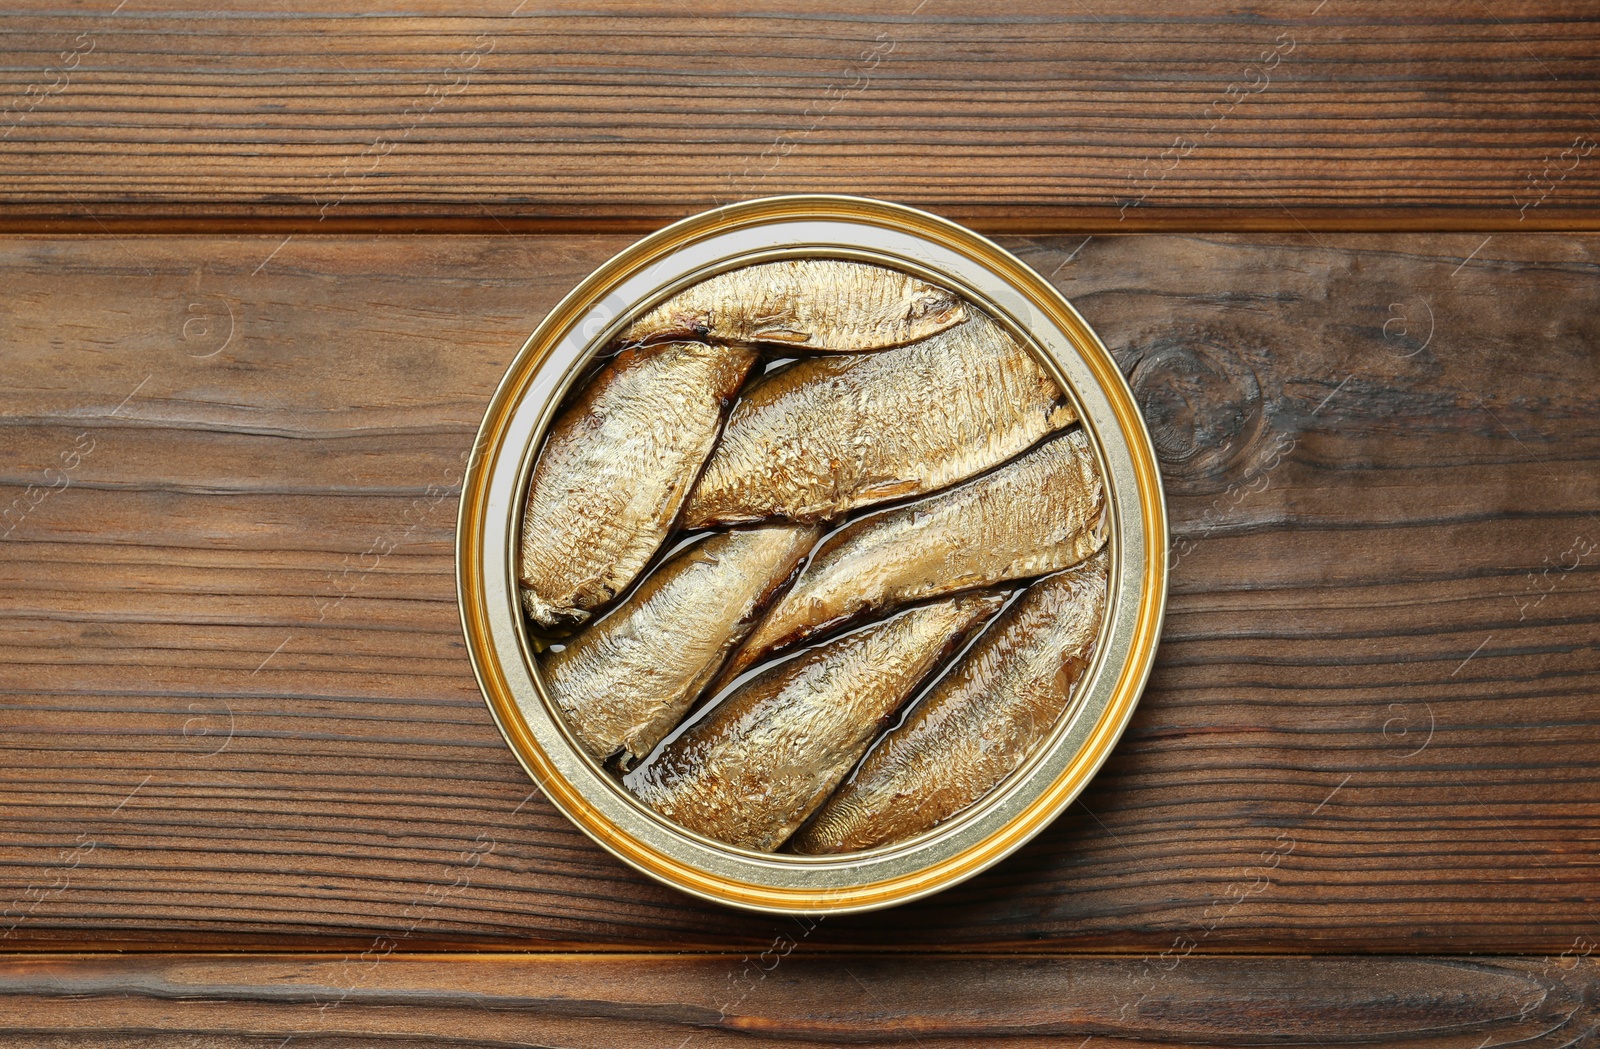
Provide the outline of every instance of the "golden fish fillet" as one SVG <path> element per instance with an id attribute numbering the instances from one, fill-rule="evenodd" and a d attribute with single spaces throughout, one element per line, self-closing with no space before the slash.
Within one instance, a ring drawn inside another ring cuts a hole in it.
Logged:
<path id="1" fill-rule="evenodd" d="M 1076 419 L 1074 407 L 1034 356 L 995 321 L 977 314 L 967 322 L 912 345 L 868 355 L 807 358 L 761 378 L 743 392 L 685 508 L 683 524 L 690 528 L 753 522 L 776 516 L 802 521 L 824 520 L 872 503 L 930 492 L 995 466 Z"/>
<path id="2" fill-rule="evenodd" d="M 723 672 L 718 688 L 768 656 L 852 621 L 918 600 L 1056 571 L 1084 560 L 1105 544 L 1103 488 L 1087 438 L 1080 429 L 1050 439 L 1007 464 L 962 485 L 906 505 L 868 515 L 835 532 L 819 546 L 791 589 L 772 607 Z"/>
<path id="3" fill-rule="evenodd" d="M 777 344 L 795 350 L 838 352 L 869 351 L 906 344 L 932 335 L 966 319 L 966 307 L 956 294 L 896 270 L 864 263 L 834 259 L 795 259 L 753 265 L 716 275 L 686 289 L 636 320 L 620 336 L 627 345 L 685 339 L 702 339 L 716 342 Z"/>
<path id="4" fill-rule="evenodd" d="M 1004 594 L 966 595 L 918 607 L 835 640 L 758 675 L 729 696 L 624 780 L 642 802 L 684 827 L 720 841 L 758 851 L 774 851 L 821 804 L 856 763 L 891 715 L 948 654 L 960 646 L 977 624 L 1004 604 Z"/>
<path id="5" fill-rule="evenodd" d="M 752 351 L 691 342 L 625 350 L 606 365 L 555 421 L 535 467 L 523 521 L 519 573 L 524 606 L 533 620 L 546 628 L 581 623 L 630 584 L 665 540 L 718 434 L 724 411 L 757 357 Z"/>
<path id="6" fill-rule="evenodd" d="M 946 676 L 869 753 L 852 779 L 836 792 L 791 843 L 795 851 L 813 854 L 844 853 L 896 842 L 932 828 L 980 799 L 1024 761 L 1065 712 L 1098 636 L 1107 598 L 1107 557 L 1104 550 L 1085 563 L 1035 583 L 989 625 Z"/>
<path id="7" fill-rule="evenodd" d="M 750 631 L 760 610 L 791 576 L 820 533 L 816 526 L 776 525 L 717 534 L 697 541 L 658 567 L 616 608 L 572 638 L 563 649 L 545 654 L 539 661 L 549 691 L 584 747 L 601 762 L 622 752 L 625 763 L 645 756 L 677 725 L 732 650 Z"/>

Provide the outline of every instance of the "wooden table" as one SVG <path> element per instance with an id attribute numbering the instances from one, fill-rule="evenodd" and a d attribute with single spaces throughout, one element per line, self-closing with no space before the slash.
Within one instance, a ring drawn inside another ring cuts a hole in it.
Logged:
<path id="1" fill-rule="evenodd" d="M 895 5 L 594 2 L 573 9 L 417 0 L 382 15 L 300 0 L 192 11 L 140 0 L 53 1 L 5 19 L 0 158 L 0 688 L 0 997 L 5 1044 L 59 1046 L 744 1046 L 766 1042 L 968 1045 L 1372 1044 L 1473 1048 L 1591 1044 L 1600 1021 L 1600 643 L 1600 21 L 1589 3 L 1281 2 L 1237 7 L 908 1 Z M 1058 284 L 1097 329 L 1131 377 L 1163 458 L 1176 555 L 1158 670 L 1124 739 L 1082 800 L 1019 855 L 958 889 L 886 913 L 813 922 L 765 919 L 702 905 L 633 874 L 585 840 L 535 791 L 492 724 L 463 653 L 451 573 L 454 514 L 464 456 L 493 386 L 519 343 L 568 287 L 639 233 L 723 201 L 796 190 L 859 192 L 926 206 L 992 233 Z"/>

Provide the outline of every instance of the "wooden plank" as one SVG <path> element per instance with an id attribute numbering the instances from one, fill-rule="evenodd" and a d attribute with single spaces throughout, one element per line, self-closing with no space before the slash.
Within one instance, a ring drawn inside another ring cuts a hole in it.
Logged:
<path id="1" fill-rule="evenodd" d="M 916 1045 L 931 1049 L 1006 1042 L 1023 1046 L 1372 1045 L 1433 1049 L 1570 1046 L 1592 1037 L 1599 1022 L 1596 963 L 1581 951 L 1545 958 L 1191 957 L 1157 969 L 1135 959 L 966 957 L 955 959 L 854 956 L 812 957 L 780 947 L 766 956 L 398 956 L 385 959 L 231 955 L 10 957 L 0 961 L 0 1033 L 52 1047 L 387 1045 L 568 1046 Z"/>
<path id="2" fill-rule="evenodd" d="M 1132 9 L 1106 0 L 988 4 L 967 0 L 732 4 L 702 0 L 646 7 L 619 0 L 557 10 L 505 0 L 471 6 L 416 0 L 378 17 L 320 0 L 276 4 L 54 3 L 6 18 L 0 73 L 0 221 L 6 229 L 90 232 L 275 230 L 523 231 L 571 227 L 641 230 L 734 199 L 797 191 L 862 193 L 934 208 L 992 231 L 1188 229 L 1590 229 L 1600 211 L 1600 24 L 1592 5 L 1569 0 L 1510 0 L 1487 7 L 1433 0 L 1400 6 L 1373 0 L 1282 0 L 1221 11 L 1197 0 Z"/>
<path id="3" fill-rule="evenodd" d="M 634 875 L 584 840 L 535 793 L 490 722 L 464 657 L 454 603 L 451 542 L 460 465 L 491 389 L 538 315 L 623 241 L 604 237 L 322 237 L 17 238 L 0 243 L 6 398 L 0 402 L 0 909 L 6 946 L 208 947 L 250 943 L 411 950 L 432 946 L 744 949 L 770 942 L 785 924 L 701 905 Z M 969 885 L 884 914 L 826 921 L 810 938 L 822 948 L 1195 951 L 1256 949 L 1559 953 L 1600 922 L 1594 624 L 1600 613 L 1600 382 L 1600 240 L 1575 236 L 1295 236 L 1023 238 L 1007 242 L 1072 296 L 1131 375 L 1161 448 L 1177 543 L 1170 609 L 1155 676 L 1126 737 L 1085 797 L 1027 849 Z"/>

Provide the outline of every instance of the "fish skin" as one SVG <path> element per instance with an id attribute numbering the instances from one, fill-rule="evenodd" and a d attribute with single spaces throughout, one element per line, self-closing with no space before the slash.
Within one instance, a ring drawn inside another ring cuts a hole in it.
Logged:
<path id="1" fill-rule="evenodd" d="M 827 520 L 872 503 L 933 492 L 997 465 L 1078 418 L 1070 400 L 1030 352 L 994 321 L 981 314 L 925 340 L 874 354 L 807 358 L 760 378 L 744 390 L 684 510 L 684 526 L 691 529 L 754 522 L 777 516 L 799 521 Z"/>
<path id="2" fill-rule="evenodd" d="M 835 532 L 821 543 L 791 588 L 771 608 L 725 668 L 715 689 L 719 689 L 749 667 L 787 648 L 852 621 L 916 601 L 1056 571 L 1082 561 L 1105 544 L 1104 490 L 1086 435 L 1079 429 L 1051 438 L 1006 465 L 959 486 L 904 505 L 868 515 Z"/>
<path id="3" fill-rule="evenodd" d="M 920 606 L 827 643 L 768 670 L 746 683 L 625 779 L 625 784 L 640 800 L 677 824 L 717 840 L 757 851 L 774 851 L 804 822 L 854 766 L 893 713 L 931 672 L 1007 599 L 1004 594 L 978 592 Z"/>
<path id="4" fill-rule="evenodd" d="M 555 421 L 535 467 L 522 524 L 519 574 L 524 608 L 539 626 L 553 628 L 578 624 L 630 585 L 667 537 L 720 430 L 724 412 L 758 355 L 746 349 L 689 342 L 624 350 L 604 367 Z"/>
<path id="5" fill-rule="evenodd" d="M 839 789 L 790 843 L 797 853 L 836 854 L 891 844 L 930 829 L 978 801 L 1026 759 L 1068 708 L 1099 633 L 1107 598 L 1107 555 L 1104 550 L 1082 564 L 1033 584 L 987 628 L 921 702 L 870 751 L 853 778 Z"/>
<path id="6" fill-rule="evenodd" d="M 634 321 L 620 335 L 626 345 L 694 339 L 741 344 L 777 344 L 792 350 L 827 352 L 865 352 L 901 345 L 928 337 L 967 318 L 966 306 L 955 293 L 899 271 L 871 264 L 837 259 L 793 259 L 752 265 L 716 275 L 689 287 Z"/>
<path id="7" fill-rule="evenodd" d="M 646 755 L 675 728 L 732 651 L 752 629 L 760 611 L 789 578 L 821 533 L 816 526 L 782 524 L 710 535 L 692 543 L 654 570 L 620 605 L 570 639 L 562 650 L 545 653 L 539 661 L 547 689 L 584 747 L 602 763 L 621 753 L 625 765 Z"/>

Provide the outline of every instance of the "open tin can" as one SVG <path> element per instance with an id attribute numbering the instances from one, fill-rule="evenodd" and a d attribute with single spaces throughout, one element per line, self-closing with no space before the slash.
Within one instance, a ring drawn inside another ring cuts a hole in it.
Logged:
<path id="1" fill-rule="evenodd" d="M 809 195 L 759 199 L 697 215 L 644 238 L 597 269 L 553 309 L 516 355 L 487 409 L 463 486 L 457 534 L 458 595 L 468 651 L 488 707 L 514 753 L 551 802 L 599 845 L 643 873 L 693 895 L 730 906 L 775 914 L 829 914 L 879 909 L 936 892 L 990 867 L 1029 840 L 1069 805 L 1108 756 L 1132 714 L 1154 658 L 1165 604 L 1168 537 L 1157 459 L 1137 405 L 1113 359 L 1086 322 L 1048 282 L 1006 250 L 960 226 L 920 211 L 869 199 Z M 535 457 L 564 397 L 627 323 L 679 291 L 718 273 L 768 261 L 806 257 L 857 260 L 898 270 L 956 291 L 1030 348 L 1071 399 L 1094 452 L 1104 488 L 1110 571 L 1106 605 L 1091 661 L 1076 683 L 1073 703 L 1022 765 L 970 808 L 925 833 L 895 844 L 833 857 L 751 852 L 688 831 L 647 808 L 579 745 L 546 689 L 519 601 L 517 564 L 522 514 Z"/>

